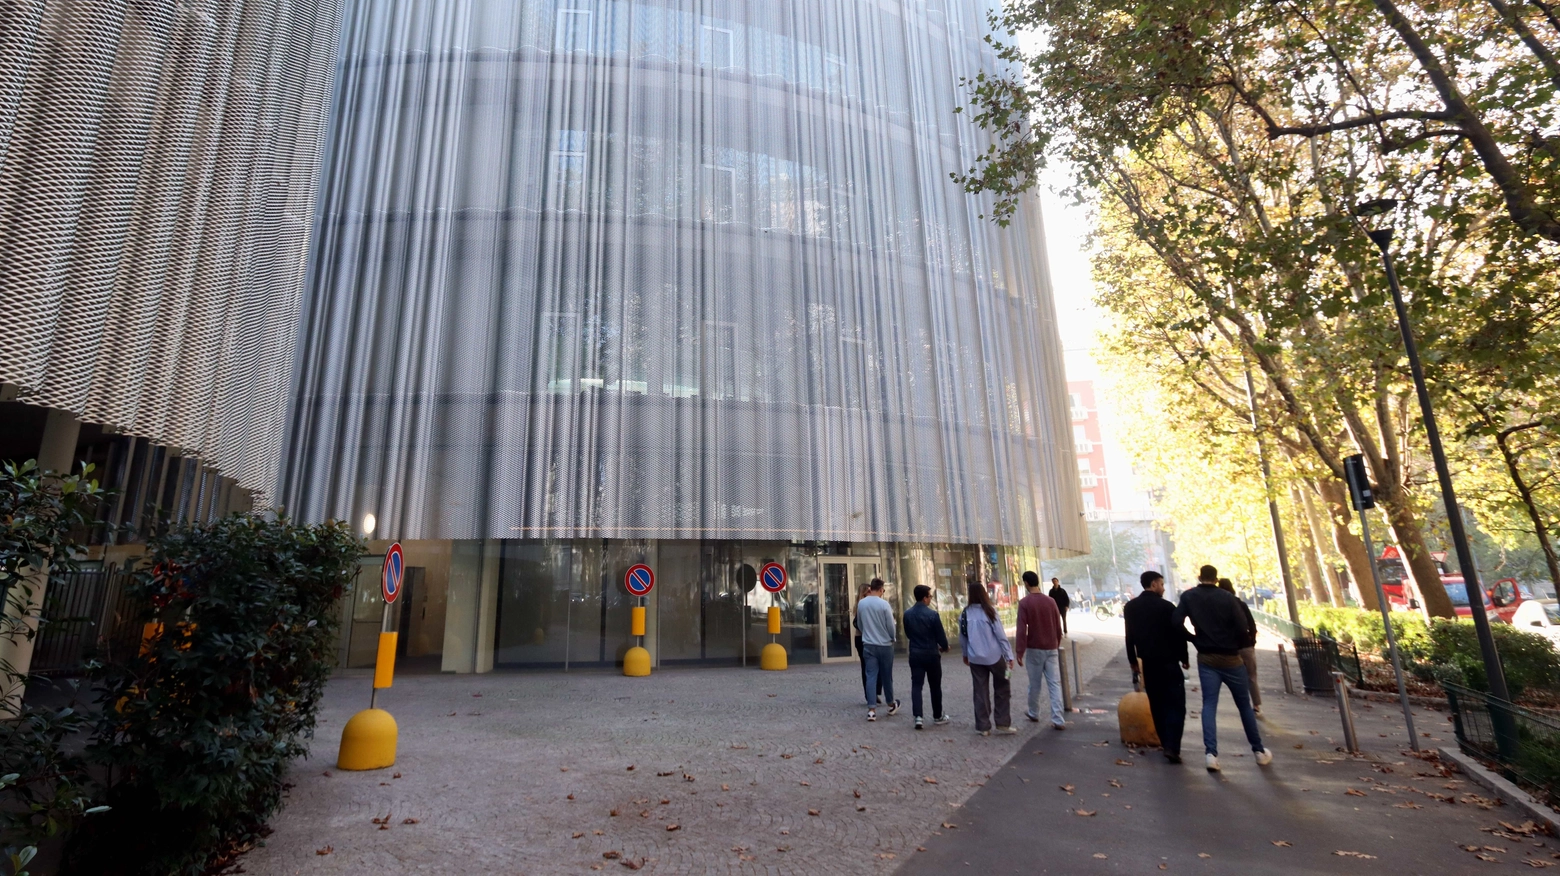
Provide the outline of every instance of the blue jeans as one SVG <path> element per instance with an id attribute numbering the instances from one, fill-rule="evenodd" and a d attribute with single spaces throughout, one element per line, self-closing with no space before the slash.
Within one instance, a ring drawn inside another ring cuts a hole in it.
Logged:
<path id="1" fill-rule="evenodd" d="M 895 701 L 892 677 L 893 649 L 892 645 L 879 645 L 865 644 L 862 649 L 866 672 L 866 678 L 864 684 L 866 701 L 869 707 L 875 707 L 877 690 L 881 687 L 885 704 L 892 705 Z"/>
<path id="2" fill-rule="evenodd" d="M 1253 751 L 1260 751 L 1264 747 L 1261 739 L 1256 717 L 1250 701 L 1247 672 L 1243 664 L 1226 670 L 1198 663 L 1199 678 L 1202 689 L 1202 729 L 1206 754 L 1218 755 L 1216 716 L 1220 694 L 1220 685 L 1227 685 L 1240 716 L 1247 739 Z"/>
<path id="3" fill-rule="evenodd" d="M 1040 715 L 1040 700 L 1042 677 L 1048 689 L 1050 705 L 1050 721 L 1054 724 L 1064 724 L 1059 654 L 1058 650 L 1028 649 L 1024 655 L 1028 679 L 1027 716 L 1038 719 Z"/>

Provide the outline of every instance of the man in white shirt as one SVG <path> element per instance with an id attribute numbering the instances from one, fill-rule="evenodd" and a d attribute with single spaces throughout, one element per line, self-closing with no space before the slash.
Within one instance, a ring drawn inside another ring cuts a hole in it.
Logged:
<path id="1" fill-rule="evenodd" d="M 883 597 L 885 586 L 881 579 L 874 578 L 869 585 L 868 595 L 861 599 L 857 607 L 857 621 L 862 635 L 866 676 L 864 684 L 868 708 L 867 721 L 876 721 L 876 694 L 880 681 L 885 701 L 889 703 L 888 714 L 895 715 L 901 704 L 894 696 L 892 680 L 893 647 L 895 639 L 895 621 L 893 609 Z"/>

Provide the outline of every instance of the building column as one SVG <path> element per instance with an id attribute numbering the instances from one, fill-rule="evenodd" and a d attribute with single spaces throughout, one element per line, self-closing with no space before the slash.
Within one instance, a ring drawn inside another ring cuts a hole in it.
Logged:
<path id="1" fill-rule="evenodd" d="M 0 637 L 0 662 L 9 666 L 9 672 L 0 679 L 0 717 L 18 712 L 25 687 L 23 679 L 29 671 L 38 625 L 38 615 L 43 606 L 50 565 L 46 563 L 5 594 L 4 617 L 4 635 Z M 48 413 L 44 433 L 36 459 L 40 470 L 65 475 L 72 472 L 81 423 L 72 412 L 51 409 Z"/>

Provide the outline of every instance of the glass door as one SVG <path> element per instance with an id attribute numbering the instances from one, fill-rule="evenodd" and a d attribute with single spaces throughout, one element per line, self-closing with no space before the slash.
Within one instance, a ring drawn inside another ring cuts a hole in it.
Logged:
<path id="1" fill-rule="evenodd" d="M 856 633 L 852 623 L 855 604 L 870 580 L 878 575 L 878 558 L 848 557 L 822 557 L 821 561 L 823 574 L 823 597 L 824 609 L 821 621 L 824 649 L 822 660 L 826 662 L 856 659 L 855 639 Z"/>

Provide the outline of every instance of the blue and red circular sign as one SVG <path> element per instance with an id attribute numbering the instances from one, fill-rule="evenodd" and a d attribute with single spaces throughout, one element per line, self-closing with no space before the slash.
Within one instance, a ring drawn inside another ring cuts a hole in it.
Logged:
<path id="1" fill-rule="evenodd" d="M 382 568 L 381 580 L 382 594 L 386 603 L 394 603 L 400 592 L 404 576 L 404 562 L 401 544 L 397 542 L 391 545 L 386 554 Z"/>
<path id="2" fill-rule="evenodd" d="M 648 565 L 642 564 L 635 564 L 629 568 L 625 576 L 625 587 L 632 594 L 636 596 L 645 596 L 653 589 L 655 581 L 654 573 Z"/>
<path id="3" fill-rule="evenodd" d="M 772 562 L 763 565 L 760 575 L 760 583 L 765 590 L 775 594 L 785 589 L 788 576 L 784 567 L 777 563 Z"/>

